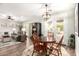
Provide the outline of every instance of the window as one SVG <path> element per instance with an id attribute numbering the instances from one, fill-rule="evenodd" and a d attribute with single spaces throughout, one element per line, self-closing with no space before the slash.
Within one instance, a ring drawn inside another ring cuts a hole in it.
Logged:
<path id="1" fill-rule="evenodd" d="M 63 20 L 57 20 L 56 26 L 58 33 L 64 32 L 63 31 L 64 27 Z"/>

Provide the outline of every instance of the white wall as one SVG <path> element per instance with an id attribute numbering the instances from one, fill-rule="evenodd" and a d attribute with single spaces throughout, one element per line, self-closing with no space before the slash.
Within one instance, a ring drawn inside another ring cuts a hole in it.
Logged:
<path id="1" fill-rule="evenodd" d="M 3 35 L 4 32 L 9 32 L 10 35 L 13 31 L 13 28 L 15 28 L 17 33 L 18 29 L 18 25 L 20 23 L 17 23 L 17 22 L 5 19 L 0 19 L 0 35 Z"/>
<path id="2" fill-rule="evenodd" d="M 67 46 L 69 38 L 70 34 L 75 34 L 75 10 L 73 9 L 68 12 L 67 13 L 67 17 L 64 17 L 64 42 Z"/>
<path id="3" fill-rule="evenodd" d="M 24 29 L 25 27 L 26 34 L 29 35 L 29 23 L 24 23 L 23 26 Z"/>
<path id="4" fill-rule="evenodd" d="M 42 22 L 42 33 L 44 37 L 46 33 L 45 34 L 46 30 L 45 32 L 45 22 L 42 21 L 41 24 Z"/>

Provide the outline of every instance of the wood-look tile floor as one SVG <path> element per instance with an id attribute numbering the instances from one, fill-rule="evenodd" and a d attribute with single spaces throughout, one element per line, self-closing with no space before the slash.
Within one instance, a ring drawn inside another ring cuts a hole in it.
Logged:
<path id="1" fill-rule="evenodd" d="M 28 51 L 27 48 L 25 48 L 26 46 L 25 42 L 21 43 L 17 45 L 15 45 L 9 48 L 9 49 L 12 49 L 11 51 L 9 50 L 7 51 L 6 47 L 5 49 L 7 52 L 3 51 L 2 52 L 6 53 L 6 56 L 31 56 L 32 51 L 33 52 L 33 48 L 31 48 Z M 73 49 L 65 46 L 64 47 L 62 47 L 62 53 L 63 53 L 63 56 L 76 56 L 76 54 L 75 54 L 75 49 Z M 23 55 L 23 53 L 25 54 Z M 3 54 L 2 55 L 4 56 Z M 30 53 L 30 55 L 29 54 Z M 29 47 L 28 48 L 29 48 Z M 1 51 L 1 50 L 0 50 Z M 15 50 L 15 51 L 14 50 Z M 26 50 L 27 50 L 27 51 Z M 13 51 L 13 52 L 12 52 Z M 9 52 L 10 52 L 10 53 Z M 9 54 L 8 54 L 9 53 Z"/>
<path id="2" fill-rule="evenodd" d="M 65 47 L 61 47 L 62 51 L 62 56 L 76 56 L 75 51 L 74 49 L 64 46 Z M 23 55 L 26 56 L 31 56 L 33 51 L 33 48 L 32 48 L 28 50 L 26 48 Z M 36 56 L 36 55 L 37 54 L 33 55 Z M 52 56 L 54 55 L 49 55 Z"/>
<path id="3" fill-rule="evenodd" d="M 72 56 L 76 56 L 75 49 L 70 48 L 66 46 L 64 47 L 71 57 Z"/>

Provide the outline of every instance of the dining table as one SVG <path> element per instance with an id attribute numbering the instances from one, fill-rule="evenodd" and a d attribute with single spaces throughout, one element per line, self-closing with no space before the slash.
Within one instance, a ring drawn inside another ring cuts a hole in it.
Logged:
<path id="1" fill-rule="evenodd" d="M 50 47 L 49 49 L 48 44 L 51 45 L 52 43 L 52 45 L 57 41 L 54 40 L 50 41 L 44 40 L 39 41 L 44 45 L 45 51 L 46 52 L 45 55 L 48 56 L 49 54 L 48 55 L 48 50 L 50 50 Z"/>

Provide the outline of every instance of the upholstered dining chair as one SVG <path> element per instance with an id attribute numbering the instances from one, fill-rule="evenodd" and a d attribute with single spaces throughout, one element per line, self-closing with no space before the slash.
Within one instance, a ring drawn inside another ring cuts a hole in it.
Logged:
<path id="1" fill-rule="evenodd" d="M 64 35 L 63 37 L 63 34 L 59 42 L 57 44 L 57 42 L 53 44 L 50 50 L 50 54 L 54 55 L 55 56 L 60 56 L 61 55 L 62 57 L 61 47 Z"/>
<path id="2" fill-rule="evenodd" d="M 37 35 L 33 35 L 32 41 L 33 43 L 33 51 L 32 56 L 33 56 L 35 52 L 39 55 L 43 55 L 41 54 L 44 53 L 46 49 L 45 48 L 43 44 L 42 42 L 41 44 L 39 37 Z"/>

